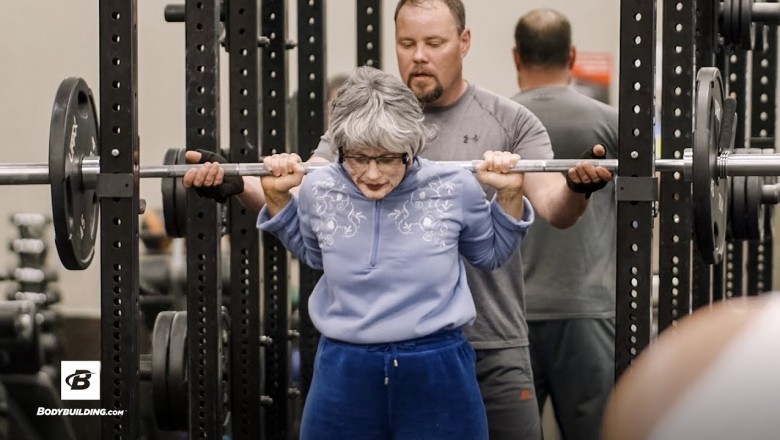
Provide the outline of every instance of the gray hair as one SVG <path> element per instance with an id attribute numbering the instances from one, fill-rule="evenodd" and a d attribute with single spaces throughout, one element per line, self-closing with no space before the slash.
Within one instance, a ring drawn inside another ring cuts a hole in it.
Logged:
<path id="1" fill-rule="evenodd" d="M 392 153 L 407 153 L 411 157 L 415 157 L 425 148 L 427 141 L 433 137 L 434 131 L 423 124 L 423 114 L 419 101 L 412 91 L 398 78 L 393 75 L 371 67 L 363 66 L 356 69 L 344 83 L 330 104 L 329 132 L 332 152 L 337 155 L 339 150 L 346 151 L 370 147 L 380 148 Z"/>

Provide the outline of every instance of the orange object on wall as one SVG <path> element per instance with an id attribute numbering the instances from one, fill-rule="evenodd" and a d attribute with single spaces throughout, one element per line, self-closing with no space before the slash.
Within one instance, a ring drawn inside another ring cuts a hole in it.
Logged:
<path id="1" fill-rule="evenodd" d="M 613 62 L 612 55 L 608 53 L 590 52 L 577 52 L 577 54 L 572 71 L 574 78 L 579 82 L 609 87 L 611 83 L 613 67 Z"/>

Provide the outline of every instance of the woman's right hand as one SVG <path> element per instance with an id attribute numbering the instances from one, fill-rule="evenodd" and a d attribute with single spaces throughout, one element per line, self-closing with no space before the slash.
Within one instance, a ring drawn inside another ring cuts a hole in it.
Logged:
<path id="1" fill-rule="evenodd" d="M 282 153 L 264 157 L 263 162 L 265 168 L 269 171 L 271 176 L 261 176 L 261 183 L 267 199 L 276 195 L 287 195 L 291 189 L 300 185 L 303 179 L 305 172 L 300 156 L 294 153 Z"/>

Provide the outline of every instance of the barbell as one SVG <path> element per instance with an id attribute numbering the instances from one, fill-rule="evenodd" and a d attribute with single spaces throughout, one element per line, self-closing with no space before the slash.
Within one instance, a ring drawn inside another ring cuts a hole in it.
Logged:
<path id="1" fill-rule="evenodd" d="M 83 78 L 67 78 L 59 86 L 54 101 L 50 127 L 48 164 L 0 164 L 0 185 L 46 184 L 51 186 L 52 220 L 55 230 L 55 242 L 61 262 L 67 269 L 82 270 L 88 267 L 94 255 L 99 207 L 99 189 L 119 184 L 131 189 L 133 176 L 119 176 L 101 172 L 98 151 L 98 124 L 93 95 Z M 707 261 L 714 263 L 720 261 L 725 241 L 730 176 L 780 176 L 780 155 L 732 154 L 736 113 L 733 98 L 724 98 L 720 72 L 714 68 L 702 68 L 697 75 L 696 92 L 696 116 L 694 121 L 693 144 L 682 159 L 657 159 L 654 166 L 658 172 L 679 172 L 692 182 L 694 224 L 698 246 Z M 581 162 L 589 162 L 618 173 L 616 182 L 620 182 L 618 161 L 613 159 L 591 160 L 554 159 L 550 160 L 521 160 L 513 172 L 564 172 Z M 163 186 L 170 185 L 189 170 L 200 165 L 179 163 L 171 165 L 139 167 L 137 174 L 139 178 L 163 178 Z M 261 163 L 223 164 L 226 175 L 260 176 L 269 174 Z M 477 161 L 447 162 L 473 171 Z M 329 164 L 305 164 L 307 172 Z"/>

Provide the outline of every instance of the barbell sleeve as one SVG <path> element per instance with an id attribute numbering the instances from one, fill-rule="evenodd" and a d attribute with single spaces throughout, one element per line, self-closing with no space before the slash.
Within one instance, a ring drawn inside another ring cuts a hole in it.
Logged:
<path id="1" fill-rule="evenodd" d="M 777 205 L 780 201 L 780 184 L 772 184 L 768 185 L 762 185 L 762 192 L 761 203 L 764 204 Z"/>
<path id="2" fill-rule="evenodd" d="M 756 22 L 761 22 L 771 24 L 780 24 L 780 4 L 774 3 L 753 3 L 751 9 L 751 21 Z"/>
<path id="3" fill-rule="evenodd" d="M 732 176 L 780 176 L 780 154 L 739 154 L 723 153 L 718 159 L 718 167 L 721 171 L 721 177 Z"/>

